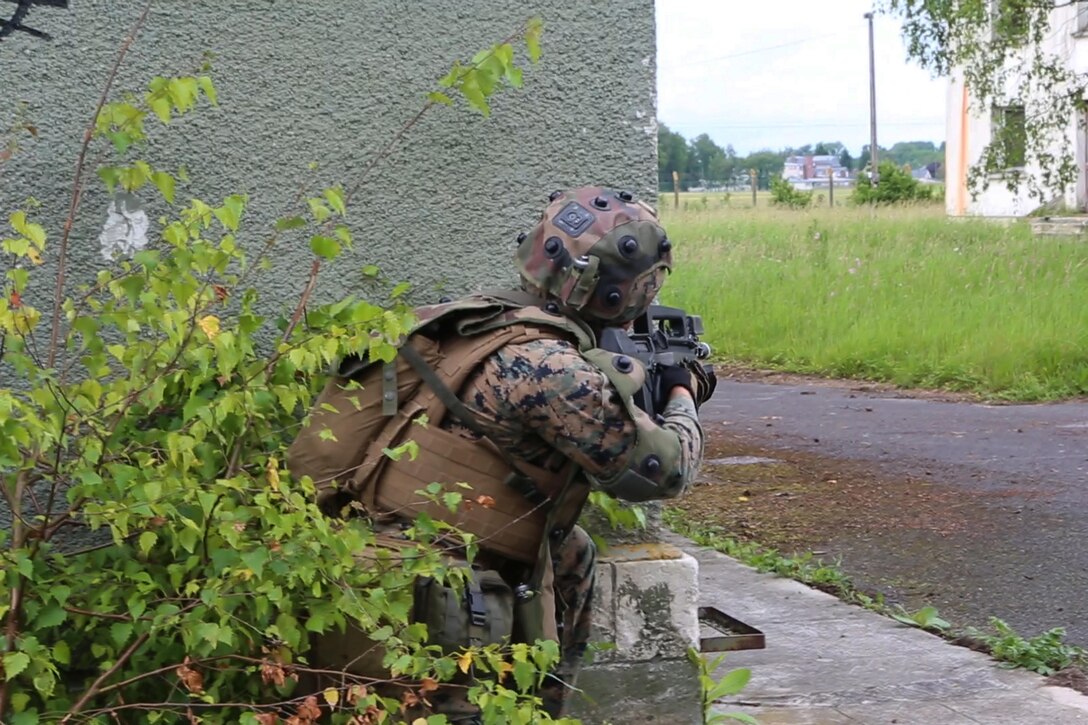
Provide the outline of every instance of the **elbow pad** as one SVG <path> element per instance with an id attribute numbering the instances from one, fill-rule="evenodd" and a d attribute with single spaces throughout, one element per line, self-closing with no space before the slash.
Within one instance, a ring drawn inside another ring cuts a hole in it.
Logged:
<path id="1" fill-rule="evenodd" d="M 642 362 L 631 356 L 596 348 L 583 353 L 585 358 L 599 368 L 612 385 L 635 424 L 637 434 L 635 448 L 629 454 L 627 467 L 609 480 L 590 478 L 598 488 L 615 497 L 632 502 L 642 502 L 676 496 L 683 489 L 679 466 L 682 452 L 680 438 L 676 432 L 660 426 L 633 402 L 635 394 L 642 389 L 646 381 L 646 371 Z"/>

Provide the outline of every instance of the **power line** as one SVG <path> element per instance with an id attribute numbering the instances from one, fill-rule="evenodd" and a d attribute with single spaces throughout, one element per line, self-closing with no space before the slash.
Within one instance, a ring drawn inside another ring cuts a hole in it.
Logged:
<path id="1" fill-rule="evenodd" d="M 697 60 L 691 63 L 685 64 L 688 66 L 705 64 L 766 52 L 813 42 L 825 39 L 844 36 L 845 32 L 841 31 L 839 32 L 826 34 L 818 36 L 814 36 L 785 43 L 751 49 L 732 54 L 705 59 Z"/>

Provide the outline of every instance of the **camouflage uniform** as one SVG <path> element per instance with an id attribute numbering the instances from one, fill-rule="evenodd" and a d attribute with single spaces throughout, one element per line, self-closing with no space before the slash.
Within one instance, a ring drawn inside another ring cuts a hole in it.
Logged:
<path id="1" fill-rule="evenodd" d="M 690 485 L 701 461 L 704 444 L 696 407 L 714 387 L 683 365 L 657 368 L 654 381 L 667 392 L 683 386 L 694 396 L 672 395 L 655 417 L 634 402 L 647 380 L 647 368 L 619 351 L 598 347 L 604 328 L 623 327 L 647 311 L 672 267 L 671 245 L 653 210 L 626 192 L 590 186 L 554 195 L 532 230 L 520 237 L 516 258 L 523 287 L 519 299 L 485 294 L 418 310 L 420 323 L 390 366 L 362 365 L 357 376 L 364 390 L 385 392 L 328 413 L 322 401 L 356 396 L 334 379 L 314 408 L 312 421 L 288 453 L 292 473 L 325 482 L 319 489 L 319 503 L 334 516 L 353 498 L 375 515 L 414 516 L 421 510 L 415 491 L 433 481 L 453 476 L 489 490 L 504 505 L 457 512 L 452 522 L 488 542 L 480 556 L 511 585 L 525 582 L 528 569 L 534 586 L 552 587 L 532 602 L 548 613 L 554 593 L 556 625 L 536 629 L 559 639 L 563 660 L 542 692 L 549 713 L 560 715 L 574 683 L 590 634 L 597 554 L 587 533 L 573 524 L 591 485 L 627 501 L 675 497 Z M 418 461 L 392 461 L 380 452 L 406 435 L 421 440 Z M 440 423 L 429 433 L 408 430 L 420 410 Z M 329 441 L 317 433 L 326 425 L 337 432 Z M 552 555 L 550 572 L 537 557 L 546 551 Z M 434 505 L 430 515 L 440 518 L 452 514 Z M 430 376 L 426 394 L 413 384 Z M 350 365 L 339 373 L 355 381 Z M 336 441 L 359 440 L 359 446 L 345 446 Z M 576 486 L 564 483 L 576 471 Z M 543 491 L 550 501 L 535 501 Z M 531 630 L 518 634 L 533 639 Z"/>
<path id="2" fill-rule="evenodd" d="M 570 459 L 595 478 L 610 479 L 622 471 L 636 442 L 636 426 L 602 371 L 582 357 L 571 343 L 559 340 L 542 340 L 505 347 L 492 356 L 467 384 L 460 397 L 476 413 L 491 440 L 524 461 L 538 465 L 557 452 Z M 552 552 L 562 664 L 542 694 L 550 714 L 558 715 L 573 686 L 590 636 L 595 578 L 596 551 L 593 542 L 584 530 L 578 527 Z M 678 495 L 690 485 L 702 459 L 703 437 L 695 406 L 688 397 L 675 397 L 664 410 L 662 427 L 674 431 L 682 444 L 679 484 L 669 495 Z M 466 437 L 475 437 L 468 429 L 456 427 Z"/>

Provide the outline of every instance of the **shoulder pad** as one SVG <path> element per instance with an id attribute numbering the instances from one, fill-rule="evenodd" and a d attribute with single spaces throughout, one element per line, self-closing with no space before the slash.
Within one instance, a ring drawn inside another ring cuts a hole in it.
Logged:
<path id="1" fill-rule="evenodd" d="M 634 395 L 645 385 L 647 373 L 644 365 L 638 358 L 602 349 L 596 348 L 583 353 L 584 357 L 600 369 L 616 391 L 636 427 L 637 435 L 635 448 L 630 454 L 627 468 L 612 479 L 595 481 L 605 492 L 627 501 L 637 502 L 674 497 L 681 489 L 679 466 L 682 452 L 680 438 L 674 431 L 661 427 L 644 411 L 634 404 Z"/>

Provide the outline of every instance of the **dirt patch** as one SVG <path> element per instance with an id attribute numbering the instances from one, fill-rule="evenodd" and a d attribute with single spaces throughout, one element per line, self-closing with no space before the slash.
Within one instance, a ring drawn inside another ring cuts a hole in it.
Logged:
<path id="1" fill-rule="evenodd" d="M 790 553 L 814 550 L 847 532 L 859 536 L 885 535 L 890 529 L 908 529 L 934 536 L 951 536 L 965 529 L 970 522 L 963 509 L 971 504 L 961 492 L 922 477 L 887 477 L 873 471 L 872 464 L 826 458 L 803 452 L 766 448 L 716 432 L 708 438 L 700 482 L 672 505 L 685 512 L 692 523 L 719 527 L 738 539 L 749 540 Z M 778 462 L 729 466 L 729 457 L 760 456 Z"/>
<path id="2" fill-rule="evenodd" d="M 1088 674 L 1082 667 L 1070 667 L 1047 678 L 1047 684 L 1055 686 L 1068 687 L 1088 695 Z"/>

